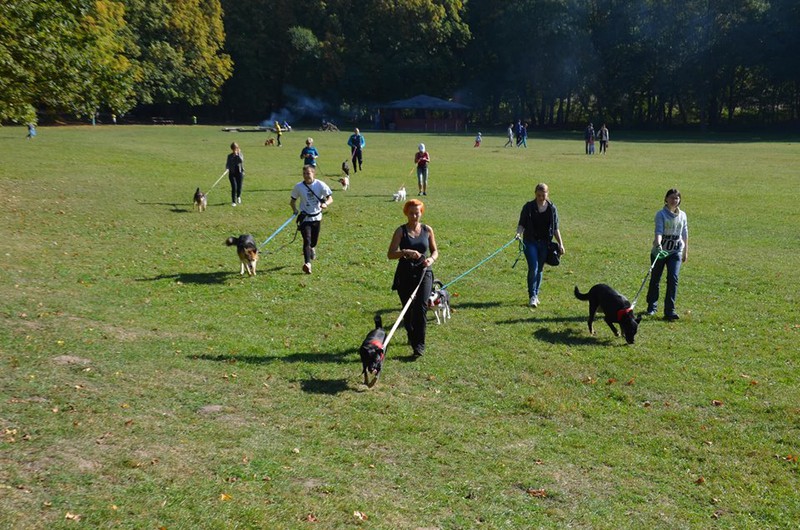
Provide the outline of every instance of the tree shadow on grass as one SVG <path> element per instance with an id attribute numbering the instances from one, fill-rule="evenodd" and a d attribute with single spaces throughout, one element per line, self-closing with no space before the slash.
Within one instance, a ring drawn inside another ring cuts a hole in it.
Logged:
<path id="1" fill-rule="evenodd" d="M 551 344 L 564 344 L 572 346 L 585 345 L 610 346 L 618 345 L 621 346 L 625 344 L 624 341 L 621 343 L 615 343 L 612 339 L 616 337 L 599 339 L 595 336 L 588 335 L 588 331 L 578 331 L 568 328 L 556 330 L 555 331 L 545 327 L 537 329 L 533 334 L 537 339 Z"/>

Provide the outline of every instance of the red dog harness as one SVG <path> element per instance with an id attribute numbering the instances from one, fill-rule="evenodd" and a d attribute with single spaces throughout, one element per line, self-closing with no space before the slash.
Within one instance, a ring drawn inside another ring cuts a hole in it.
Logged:
<path id="1" fill-rule="evenodd" d="M 628 314 L 633 312 L 633 308 L 629 307 L 629 308 L 622 309 L 617 311 L 617 320 L 618 322 L 622 322 L 623 318 Z"/>
<path id="2" fill-rule="evenodd" d="M 383 344 L 380 340 L 374 339 L 370 341 L 370 345 L 371 344 L 375 346 L 379 349 L 381 353 L 380 356 L 380 360 L 383 361 L 385 354 L 385 352 L 383 348 Z"/>

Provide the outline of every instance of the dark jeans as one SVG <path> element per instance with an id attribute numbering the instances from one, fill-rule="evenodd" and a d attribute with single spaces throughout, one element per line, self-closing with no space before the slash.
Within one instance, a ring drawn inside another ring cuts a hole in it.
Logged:
<path id="1" fill-rule="evenodd" d="M 313 248 L 317 246 L 321 225 L 321 221 L 314 221 L 310 222 L 302 222 L 299 228 L 303 239 L 303 245 L 304 263 L 310 263 L 313 258 Z"/>
<path id="2" fill-rule="evenodd" d="M 678 281 L 681 264 L 681 253 L 671 253 L 666 258 L 657 260 L 653 268 L 646 299 L 647 301 L 647 311 L 656 311 L 659 297 L 659 286 L 665 265 L 667 269 L 667 283 L 666 296 L 664 306 L 664 316 L 675 315 L 675 304 L 677 293 Z M 651 254 L 651 263 L 655 256 Z"/>
<path id="3" fill-rule="evenodd" d="M 408 341 L 414 352 L 423 353 L 425 349 L 425 344 L 427 320 L 427 301 L 432 291 L 433 274 L 431 270 L 426 270 L 419 289 L 415 298 L 404 316 L 403 323 L 407 333 Z M 417 281 L 405 281 L 400 284 L 397 289 L 401 302 L 404 307 L 417 285 Z"/>
<path id="4" fill-rule="evenodd" d="M 362 163 L 362 154 L 363 156 L 362 150 L 359 148 L 353 150 L 352 155 L 352 162 L 354 173 L 361 169 Z"/>
<path id="5" fill-rule="evenodd" d="M 237 199 L 240 198 L 243 184 L 244 173 L 239 173 L 235 174 L 231 172 L 229 174 L 229 179 L 231 186 L 231 191 L 232 203 L 237 202 Z"/>

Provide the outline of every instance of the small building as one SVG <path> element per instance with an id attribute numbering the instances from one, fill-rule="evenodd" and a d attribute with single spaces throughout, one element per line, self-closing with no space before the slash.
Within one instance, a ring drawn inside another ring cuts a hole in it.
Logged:
<path id="1" fill-rule="evenodd" d="M 468 106 L 450 101 L 426 95 L 418 95 L 408 99 L 393 101 L 380 106 L 380 127 L 385 129 L 396 130 L 435 132 L 457 132 L 466 130 Z"/>

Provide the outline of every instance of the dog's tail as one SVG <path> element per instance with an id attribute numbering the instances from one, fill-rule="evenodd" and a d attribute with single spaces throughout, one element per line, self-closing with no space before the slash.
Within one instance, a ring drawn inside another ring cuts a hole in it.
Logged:
<path id="1" fill-rule="evenodd" d="M 585 301 L 589 299 L 589 295 L 588 292 L 585 294 L 580 293 L 579 289 L 576 285 L 574 289 L 574 294 L 577 299 Z"/>
<path id="2" fill-rule="evenodd" d="M 239 238 L 231 236 L 226 239 L 225 244 L 228 246 L 238 245 L 238 242 Z"/>
<path id="3" fill-rule="evenodd" d="M 195 195 L 199 195 L 200 193 L 200 189 L 198 186 L 195 193 Z"/>
<path id="4" fill-rule="evenodd" d="M 376 329 L 383 329 L 382 320 L 381 315 L 377 312 L 374 318 L 374 321 Z"/>

